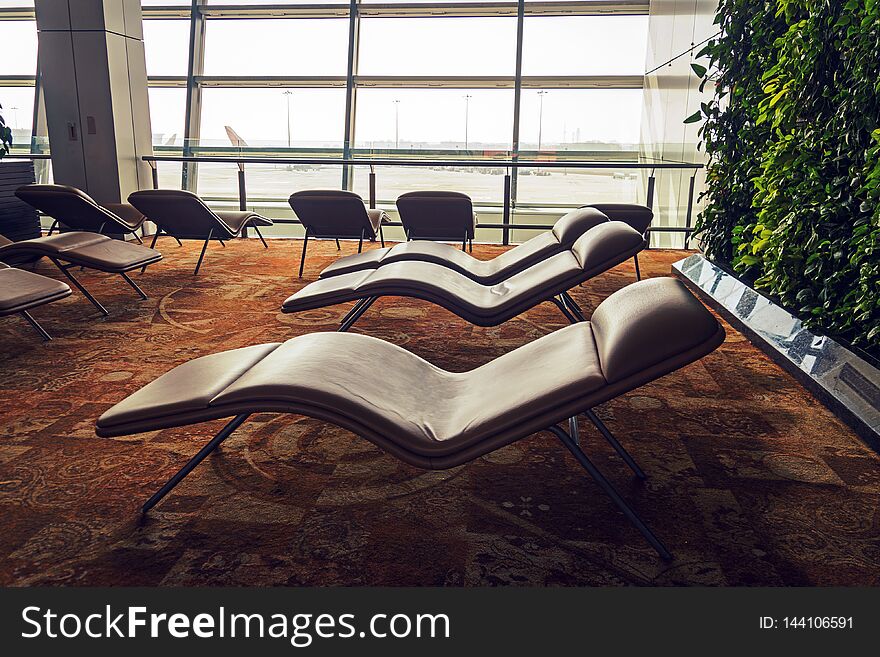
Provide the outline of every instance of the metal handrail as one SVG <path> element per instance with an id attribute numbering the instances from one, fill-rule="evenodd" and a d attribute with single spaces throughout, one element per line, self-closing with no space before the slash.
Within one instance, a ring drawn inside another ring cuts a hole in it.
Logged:
<path id="1" fill-rule="evenodd" d="M 226 163 L 238 166 L 238 196 L 240 210 L 247 210 L 246 164 L 294 164 L 352 166 L 369 166 L 369 208 L 377 207 L 375 166 L 446 167 L 464 166 L 473 167 L 504 168 L 503 201 L 499 204 L 502 209 L 502 221 L 498 223 L 478 223 L 477 228 L 502 229 L 502 244 L 509 244 L 511 230 L 547 230 L 550 226 L 543 224 L 520 224 L 511 222 L 511 214 L 515 206 L 511 197 L 511 170 L 526 168 L 561 168 L 649 170 L 646 205 L 653 209 L 656 170 L 689 170 L 693 172 L 690 179 L 685 227 L 651 227 L 650 232 L 684 233 L 687 239 L 693 231 L 692 220 L 696 172 L 704 168 L 703 163 L 673 162 L 665 161 L 653 162 L 597 161 L 550 159 L 427 159 L 376 157 L 268 157 L 240 155 L 236 156 L 206 156 L 162 155 L 150 154 L 141 158 L 151 166 L 153 187 L 159 189 L 158 162 L 205 163 Z M 44 160 L 52 157 L 45 153 L 10 153 L 5 157 Z M 277 219 L 277 223 L 292 224 L 301 224 L 297 219 Z M 389 225 L 400 225 L 399 221 Z"/>
<path id="2" fill-rule="evenodd" d="M 373 157 L 267 157 L 240 155 L 235 156 L 145 155 L 142 159 L 151 165 L 154 189 L 159 187 L 158 162 L 205 163 L 223 163 L 234 164 L 238 166 L 239 208 L 243 211 L 247 210 L 246 164 L 293 164 L 351 166 L 369 166 L 369 208 L 375 208 L 377 204 L 375 166 L 445 167 L 466 166 L 472 167 L 505 168 L 502 209 L 502 222 L 498 224 L 477 223 L 477 228 L 500 228 L 502 232 L 502 245 L 510 244 L 510 230 L 546 230 L 545 225 L 511 223 L 511 215 L 514 205 L 511 195 L 511 170 L 526 168 L 572 168 L 649 170 L 646 205 L 653 209 L 656 170 L 693 170 L 690 182 L 685 227 L 656 227 L 651 232 L 683 232 L 688 237 L 691 232 L 695 181 L 696 173 L 705 166 L 701 163 L 671 162 L 639 162 L 591 161 L 556 159 L 454 159 L 428 159 Z M 278 223 L 299 224 L 299 220 L 279 219 Z"/>
<path id="3" fill-rule="evenodd" d="M 661 162 L 594 161 L 555 159 L 526 160 L 522 159 L 421 159 L 356 157 L 358 158 L 301 158 L 245 156 L 207 156 L 145 155 L 142 159 L 149 163 L 165 161 L 172 162 L 255 164 L 297 164 L 351 166 L 459 166 L 529 168 L 586 168 L 609 169 L 674 169 L 697 170 L 704 168 L 703 163 Z"/>

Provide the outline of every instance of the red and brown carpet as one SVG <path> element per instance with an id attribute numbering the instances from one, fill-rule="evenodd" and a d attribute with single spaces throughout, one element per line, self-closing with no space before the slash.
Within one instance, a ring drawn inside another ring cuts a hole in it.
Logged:
<path id="1" fill-rule="evenodd" d="M 117 439 L 97 439 L 93 422 L 108 407 L 177 364 L 208 353 L 334 328 L 348 306 L 290 316 L 279 313 L 280 302 L 303 283 L 293 277 L 301 243 L 274 240 L 266 252 L 257 241 L 233 241 L 225 249 L 213 244 L 198 278 L 191 274 L 200 245 L 190 242 L 181 248 L 168 238 L 159 241 L 166 259 L 137 278 L 151 299 L 139 302 L 121 279 L 90 272 L 78 274 L 112 313 L 102 320 L 80 294 L 33 312 L 56 339 L 45 345 L 18 317 L 0 320 L 0 585 L 880 585 L 880 459 L 793 380 L 729 326 L 727 342 L 708 358 L 600 408 L 600 414 L 650 475 L 641 485 L 591 428 L 582 426 L 582 440 L 594 460 L 675 553 L 678 560 L 664 565 L 564 449 L 549 435 L 539 434 L 450 471 L 425 472 L 403 464 L 343 430 L 304 417 L 256 415 L 145 518 L 139 515 L 140 504 L 208 440 L 223 422 Z M 397 343 L 448 370 L 467 370 L 565 325 L 557 310 L 548 303 L 496 329 L 477 328 L 436 307 L 414 300 L 386 299 L 375 304 L 354 329 Z M 573 291 L 586 310 L 634 279 L 628 263 Z M 646 275 L 667 275 L 682 252 L 650 251 L 641 258 Z M 306 282 L 338 255 L 332 242 L 317 242 L 310 250 Z M 477 246 L 474 254 L 486 258 L 499 253 L 501 247 Z M 57 277 L 48 262 L 36 270 Z"/>

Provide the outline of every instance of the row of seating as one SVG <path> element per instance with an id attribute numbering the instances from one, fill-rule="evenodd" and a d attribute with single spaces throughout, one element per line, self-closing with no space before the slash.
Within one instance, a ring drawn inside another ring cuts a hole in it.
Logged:
<path id="1" fill-rule="evenodd" d="M 198 274 L 208 245 L 213 239 L 220 242 L 240 236 L 247 228 L 253 228 L 266 248 L 266 242 L 258 228 L 274 225 L 272 220 L 250 211 L 213 211 L 194 193 L 180 190 L 142 190 L 129 195 L 129 204 L 98 204 L 81 190 L 63 185 L 26 185 L 15 191 L 18 197 L 53 219 L 49 235 L 61 224 L 68 229 L 101 233 L 132 234 L 141 242 L 137 232 L 147 218 L 158 226 L 150 247 L 155 247 L 159 237 L 165 233 L 175 238 L 205 240 L 194 274 Z M 383 225 L 390 220 L 383 210 L 366 208 L 362 198 L 355 193 L 341 190 L 307 190 L 291 194 L 288 202 L 305 229 L 299 272 L 302 278 L 309 238 L 334 239 L 339 249 L 339 239 L 359 239 L 358 253 L 362 252 L 364 240 L 374 241 L 379 238 L 384 249 Z M 417 191 L 401 195 L 395 203 L 408 240 L 461 241 L 463 251 L 472 247 L 476 226 L 476 217 L 471 199 L 466 194 L 444 191 Z M 603 203 L 590 205 L 614 220 L 623 221 L 646 235 L 654 215 L 649 208 L 634 204 Z M 638 279 L 640 275 L 637 257 L 635 263 Z M 385 257 L 383 252 L 368 257 Z"/>
<path id="2" fill-rule="evenodd" d="M 449 245 L 417 240 L 341 258 L 281 305 L 285 313 L 356 301 L 336 333 L 322 333 L 210 355 L 178 366 L 105 412 L 95 424 L 99 436 L 119 436 L 231 417 L 227 425 L 143 505 L 146 513 L 255 412 L 293 412 L 332 422 L 367 439 L 409 464 L 431 469 L 450 468 L 472 460 L 539 431 L 548 430 L 562 442 L 663 559 L 672 558 L 669 551 L 590 460 L 578 442 L 578 417 L 588 418 L 640 480 L 645 474 L 592 408 L 681 367 L 714 350 L 724 339 L 723 327 L 678 281 L 666 278 L 638 282 L 608 297 L 589 319 L 567 291 L 644 249 L 651 211 L 637 206 L 585 206 L 563 216 L 553 229 L 486 262 Z M 437 303 L 476 325 L 495 326 L 546 300 L 554 303 L 573 325 L 515 350 L 469 373 L 443 371 L 401 348 L 378 339 L 346 332 L 379 296 L 409 296 Z M 158 251 L 93 233 L 74 231 L 0 246 L 16 255 L 47 256 L 101 309 L 68 271 L 75 265 L 118 273 L 140 292 L 125 272 L 161 259 Z M 132 205 L 163 228 L 174 225 L 177 237 L 205 239 L 200 262 L 209 241 L 239 234 L 245 225 L 259 226 L 247 212 L 221 217 L 190 193 L 154 191 L 132 194 Z M 33 323 L 27 309 L 72 293 L 66 284 L 5 266 L 0 269 L 0 289 L 15 288 L 19 298 L 10 304 L 0 298 L 0 315 L 18 311 Z M 345 194 L 302 193 L 316 208 Z M 182 208 L 188 218 L 183 229 L 171 219 Z M 366 214 L 362 200 L 346 197 L 346 204 Z M 218 219 L 229 232 L 217 232 Z M 557 425 L 567 420 L 568 432 Z"/>
<path id="3" fill-rule="evenodd" d="M 213 211 L 194 193 L 178 190 L 143 190 L 130 195 L 128 204 L 98 204 L 81 190 L 65 185 L 35 185 L 25 185 L 15 192 L 18 197 L 53 219 L 49 235 L 61 224 L 68 229 L 125 235 L 132 234 L 141 242 L 137 232 L 147 218 L 158 226 L 151 247 L 155 247 L 158 238 L 164 233 L 178 239 L 196 239 L 205 241 L 195 272 L 199 272 L 208 243 L 214 239 L 220 242 L 240 236 L 248 228 L 253 228 L 264 245 L 268 246 L 258 228 L 274 224 L 270 219 L 249 211 Z M 302 278 L 309 238 L 334 239 L 339 249 L 339 239 L 359 239 L 358 253 L 362 251 L 364 240 L 375 241 L 378 236 L 384 248 L 383 224 L 389 221 L 388 214 L 381 210 L 366 208 L 362 198 L 355 193 L 339 190 L 307 190 L 292 194 L 288 202 L 305 229 L 299 274 Z M 407 239 L 461 241 L 463 251 L 469 243 L 471 250 L 476 224 L 471 199 L 463 193 L 441 192 L 414 192 L 402 195 L 396 203 Z"/>

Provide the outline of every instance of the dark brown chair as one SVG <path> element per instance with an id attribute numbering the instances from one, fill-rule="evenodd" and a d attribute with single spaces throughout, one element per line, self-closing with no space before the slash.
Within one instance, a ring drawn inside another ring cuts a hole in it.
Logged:
<path id="1" fill-rule="evenodd" d="M 471 252 L 476 225 L 476 220 L 471 199 L 463 193 L 444 191 L 416 191 L 401 195 L 395 203 L 408 240 L 421 240 L 461 242 L 463 252 L 469 244 Z"/>
<path id="2" fill-rule="evenodd" d="M 254 212 L 242 211 L 214 212 L 194 193 L 183 190 L 142 190 L 133 193 L 128 197 L 129 202 L 157 226 L 151 245 L 155 246 L 157 239 L 163 232 L 179 239 L 205 240 L 193 275 L 198 274 L 209 242 L 213 239 L 225 246 L 225 240 L 241 236 L 244 230 L 249 227 L 255 230 L 264 247 L 269 247 L 259 230 L 259 226 L 273 226 L 273 221 Z"/>
<path id="3" fill-rule="evenodd" d="M 362 252 L 364 239 L 375 241 L 377 234 L 384 248 L 384 237 L 381 226 L 388 220 L 387 214 L 382 210 L 366 208 L 362 198 L 355 193 L 341 190 L 307 190 L 293 193 L 289 198 L 289 204 L 305 229 L 305 233 L 298 277 L 302 277 L 309 238 L 328 239 L 335 239 L 338 250 L 340 246 L 339 239 L 359 239 L 358 253 Z"/>
<path id="4" fill-rule="evenodd" d="M 714 316 L 676 279 L 658 278 L 635 283 L 611 295 L 598 306 L 589 322 L 581 322 L 540 338 L 469 372 L 448 372 L 393 344 L 369 336 L 326 332 L 303 335 L 281 343 L 262 344 L 205 356 L 178 366 L 106 411 L 97 421 L 97 435 L 106 437 L 128 435 L 228 418 L 233 419 L 142 507 L 146 513 L 254 413 L 293 413 L 336 424 L 369 441 L 410 465 L 427 469 L 448 469 L 467 463 L 538 432 L 547 431 L 556 436 L 663 559 L 672 558 L 667 549 L 592 462 L 579 443 L 578 417 L 585 414 L 639 479 L 647 476 L 592 409 L 702 358 L 724 341 L 724 330 Z"/>
<path id="5" fill-rule="evenodd" d="M 652 210 L 646 206 L 634 204 L 612 203 L 598 203 L 585 206 L 597 209 L 614 221 L 621 221 L 628 224 L 645 236 L 646 241 L 650 241 L 648 232 L 654 215 Z M 637 280 L 641 280 L 638 258 L 636 254 L 633 258 Z"/>
<path id="6" fill-rule="evenodd" d="M 0 259 L 7 257 L 32 260 L 47 257 L 87 299 L 104 315 L 110 314 L 69 271 L 76 267 L 92 269 L 121 276 L 143 300 L 148 297 L 129 276 L 128 272 L 138 269 L 143 270 L 162 259 L 161 253 L 145 246 L 95 233 L 79 231 L 72 231 L 14 242 L 0 234 Z"/>
<path id="7" fill-rule="evenodd" d="M 416 241 L 401 243 L 385 249 L 376 249 L 363 253 L 343 257 L 326 267 L 320 274 L 321 279 L 354 272 L 375 269 L 398 262 L 411 261 L 430 262 L 447 267 L 484 285 L 491 285 L 500 282 L 538 262 L 568 249 L 588 230 L 601 223 L 607 223 L 610 219 L 594 208 L 585 207 L 570 211 L 558 220 L 551 229 L 489 260 L 480 260 L 449 244 L 427 241 Z"/>
<path id="8" fill-rule="evenodd" d="M 70 186 L 55 184 L 29 184 L 18 188 L 14 193 L 18 198 L 54 220 L 47 234 L 51 235 L 59 224 L 71 230 L 126 235 L 131 234 L 142 244 L 141 238 L 137 233 L 145 219 L 144 215 L 132 206 L 124 203 L 100 205 L 79 189 Z"/>
<path id="9" fill-rule="evenodd" d="M 32 317 L 28 311 L 33 308 L 67 297 L 72 293 L 71 288 L 64 283 L 32 272 L 10 267 L 4 263 L 0 262 L 0 316 L 6 316 L 19 313 L 43 339 L 48 341 L 52 339 L 48 332 Z"/>
<path id="10" fill-rule="evenodd" d="M 281 308 L 286 313 L 306 311 L 351 301 L 358 301 L 341 322 L 339 331 L 348 330 L 379 297 L 398 296 L 416 298 L 442 306 L 470 323 L 480 326 L 497 326 L 544 302 L 552 302 L 571 322 L 584 321 L 584 314 L 567 291 L 627 260 L 645 247 L 645 237 L 624 222 L 603 220 L 579 237 L 570 248 L 542 260 L 494 285 L 484 285 L 446 266 L 424 261 L 403 261 L 368 270 L 319 279 L 305 286 L 287 299 Z"/>

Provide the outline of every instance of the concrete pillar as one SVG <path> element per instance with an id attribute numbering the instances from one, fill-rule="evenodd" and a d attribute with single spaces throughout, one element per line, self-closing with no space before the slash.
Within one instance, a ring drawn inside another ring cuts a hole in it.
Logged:
<path id="1" fill-rule="evenodd" d="M 140 0 L 35 0 L 39 43 L 39 63 L 55 182 L 82 188 L 99 203 L 124 201 L 131 192 L 151 186 L 150 168 L 140 157 L 152 154 L 152 145 Z"/>

